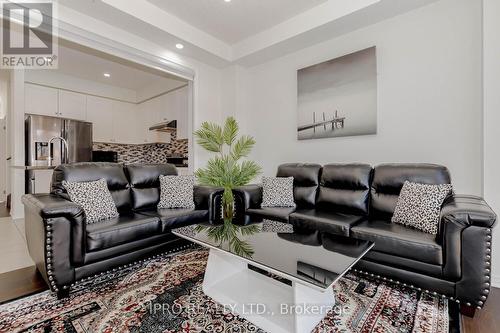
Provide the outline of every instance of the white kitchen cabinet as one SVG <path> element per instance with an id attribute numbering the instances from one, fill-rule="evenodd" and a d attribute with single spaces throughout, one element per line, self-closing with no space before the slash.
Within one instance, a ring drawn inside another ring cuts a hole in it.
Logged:
<path id="1" fill-rule="evenodd" d="M 143 143 L 153 143 L 157 141 L 157 132 L 148 130 L 150 127 L 158 122 L 157 120 L 158 116 L 158 104 L 157 99 L 152 99 L 140 104 L 139 104 L 137 116 L 140 120 L 138 123 L 140 124 L 140 128 L 139 132 Z"/>
<path id="2" fill-rule="evenodd" d="M 159 121 L 163 122 L 166 121 L 177 120 L 177 139 L 184 139 L 188 138 L 188 87 L 184 87 L 161 96 L 157 98 L 160 102 L 161 106 L 159 110 Z"/>
<path id="3" fill-rule="evenodd" d="M 164 122 L 174 120 L 175 112 L 174 110 L 177 108 L 177 99 L 174 91 L 160 96 L 154 99 L 157 103 L 158 113 L 158 117 L 157 122 Z"/>
<path id="4" fill-rule="evenodd" d="M 113 125 L 114 121 L 113 116 L 113 101 L 109 99 L 95 96 L 87 96 L 86 107 L 86 120 L 93 123 L 93 142 L 105 142 L 109 143 L 114 141 Z"/>
<path id="5" fill-rule="evenodd" d="M 26 83 L 25 86 L 25 113 L 41 115 L 52 116 L 56 117 L 59 116 L 58 107 L 58 90 L 56 89 L 42 86 Z"/>
<path id="6" fill-rule="evenodd" d="M 151 126 L 160 122 L 159 116 L 160 112 L 164 107 L 164 100 L 160 97 L 162 96 L 149 100 L 138 105 L 137 112 L 137 123 L 140 127 L 138 133 L 139 131 L 140 143 L 170 143 L 170 134 L 168 133 L 156 131 L 150 131 L 149 129 Z"/>
<path id="7" fill-rule="evenodd" d="M 112 109 L 113 119 L 113 132 L 114 142 L 126 144 L 134 144 L 141 143 L 138 134 L 138 126 L 140 126 L 137 121 L 136 113 L 136 105 L 131 103 L 124 102 L 118 101 L 113 101 Z"/>
<path id="8" fill-rule="evenodd" d="M 86 120 L 86 95 L 84 94 L 63 90 L 59 90 L 58 94 L 59 116 L 65 118 L 73 119 L 78 120 Z"/>
<path id="9" fill-rule="evenodd" d="M 50 189 L 51 185 L 53 170 L 49 169 L 50 170 L 36 170 L 32 171 L 31 175 L 32 187 L 32 194 L 45 193 L 50 193 Z"/>

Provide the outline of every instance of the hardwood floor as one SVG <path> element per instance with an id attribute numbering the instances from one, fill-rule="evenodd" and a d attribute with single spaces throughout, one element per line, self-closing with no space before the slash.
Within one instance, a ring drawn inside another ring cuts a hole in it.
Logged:
<path id="1" fill-rule="evenodd" d="M 43 279 L 34 266 L 24 268 L 5 273 L 0 274 L 0 303 L 2 303 L 25 296 L 26 296 L 49 289 L 48 287 Z"/>
<path id="2" fill-rule="evenodd" d="M 6 273 L 0 274 L 0 303 L 37 293 L 48 289 L 46 283 L 33 266 Z M 462 333 L 487 333 L 500 332 L 500 289 L 496 288 L 492 288 L 491 293 L 483 309 L 476 312 L 474 319 L 462 316 L 461 321 L 462 325 Z"/>
<path id="3" fill-rule="evenodd" d="M 500 332 L 500 288 L 492 288 L 491 292 L 485 305 L 483 309 L 476 311 L 474 318 L 470 318 L 462 316 L 462 333 L 481 333 Z"/>

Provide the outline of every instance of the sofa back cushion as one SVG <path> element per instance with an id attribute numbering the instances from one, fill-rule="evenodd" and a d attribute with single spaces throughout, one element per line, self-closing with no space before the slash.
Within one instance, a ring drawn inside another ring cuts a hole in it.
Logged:
<path id="1" fill-rule="evenodd" d="M 289 163 L 287 164 L 283 164 L 278 167 L 277 177 L 294 177 L 294 199 L 297 207 L 314 207 L 319 184 L 319 174 L 322 167 L 318 164 Z"/>
<path id="2" fill-rule="evenodd" d="M 131 186 L 132 202 L 132 208 L 135 210 L 155 209 L 157 206 L 160 199 L 160 184 L 159 175 L 177 175 L 177 169 L 172 164 L 138 164 L 136 165 L 132 164 L 125 167 L 126 172 Z"/>
<path id="3" fill-rule="evenodd" d="M 85 182 L 96 181 L 101 179 L 105 179 L 109 190 L 119 212 L 130 210 L 132 205 L 129 182 L 126 176 L 122 165 L 117 163 L 87 162 L 60 165 L 55 168 L 52 179 L 51 192 L 70 200 L 68 193 L 62 184 L 63 181 L 72 182 Z"/>
<path id="4" fill-rule="evenodd" d="M 369 206 L 369 195 L 372 170 L 372 166 L 365 164 L 330 164 L 323 166 L 320 179 L 319 194 L 316 203 L 317 208 L 333 210 L 348 214 L 354 214 L 367 215 Z"/>
<path id="5" fill-rule="evenodd" d="M 371 208 L 370 215 L 377 218 L 388 219 L 392 217 L 401 190 L 405 181 L 409 181 L 414 183 L 429 184 L 450 184 L 451 180 L 449 170 L 443 166 L 431 164 L 383 164 L 374 168 L 374 173 L 371 188 Z"/>

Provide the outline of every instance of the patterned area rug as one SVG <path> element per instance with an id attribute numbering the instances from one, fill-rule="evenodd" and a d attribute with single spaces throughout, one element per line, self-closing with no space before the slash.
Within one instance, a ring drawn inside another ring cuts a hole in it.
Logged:
<path id="1" fill-rule="evenodd" d="M 209 251 L 198 248 L 193 248 L 171 255 L 164 255 L 79 284 L 75 287 L 69 300 L 58 300 L 48 291 L 2 305 L 0 309 L 0 332 L 74 332 L 83 333 L 106 332 L 110 333 L 129 332 L 182 332 L 186 333 L 205 332 L 264 332 L 253 324 L 235 315 L 202 293 L 202 279 Z M 316 328 L 315 332 L 417 332 L 448 333 L 448 300 L 398 285 L 387 284 L 349 273 L 334 286 L 337 305 Z"/>

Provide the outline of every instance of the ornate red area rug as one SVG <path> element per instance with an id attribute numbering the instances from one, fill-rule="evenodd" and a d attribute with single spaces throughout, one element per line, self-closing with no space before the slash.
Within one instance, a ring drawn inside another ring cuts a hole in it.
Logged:
<path id="1" fill-rule="evenodd" d="M 203 294 L 201 283 L 209 252 L 198 247 L 174 254 L 161 256 L 120 270 L 99 276 L 74 287 L 71 297 L 60 301 L 49 292 L 44 292 L 0 306 L 0 332 L 74 332 L 83 333 L 106 332 L 110 333 L 131 332 L 182 332 L 186 333 L 207 332 L 264 332 L 253 324 L 233 314 L 229 310 Z M 384 283 L 351 273 L 349 273 L 334 286 L 337 305 L 316 328 L 315 332 L 411 332 L 448 333 L 449 320 L 447 300 L 411 289 L 400 285 Z"/>

